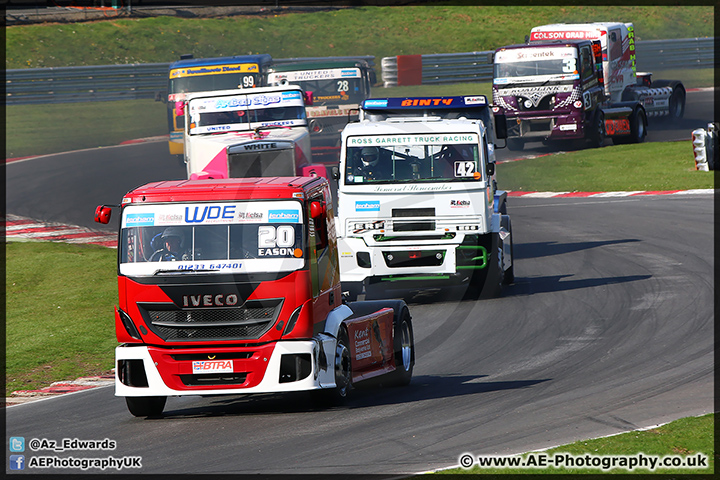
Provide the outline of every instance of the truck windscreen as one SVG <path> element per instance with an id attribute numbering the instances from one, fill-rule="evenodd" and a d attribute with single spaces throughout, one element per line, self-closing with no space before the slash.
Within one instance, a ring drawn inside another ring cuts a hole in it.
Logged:
<path id="1" fill-rule="evenodd" d="M 394 184 L 420 182 L 459 182 L 483 179 L 481 154 L 478 145 L 478 134 L 461 134 L 411 135 L 415 138 L 408 141 L 408 136 L 384 136 L 350 137 L 348 143 L 347 149 L 344 176 L 344 185 L 351 185 L 374 183 Z M 430 137 L 423 143 L 423 137 Z"/>
<path id="2" fill-rule="evenodd" d="M 529 47 L 522 49 L 510 49 L 502 51 L 496 53 L 494 68 L 494 84 L 501 84 L 523 82 L 531 82 L 553 80 L 557 81 L 574 80 L 579 78 L 578 68 L 577 53 L 575 49 L 571 47 L 546 48 L 542 49 Z"/>
<path id="3" fill-rule="evenodd" d="M 313 106 L 317 107 L 326 106 L 352 104 L 358 104 L 368 97 L 365 86 L 365 81 L 361 76 L 360 69 L 354 68 L 310 70 L 271 73 L 268 79 L 269 83 L 285 80 L 294 85 L 299 85 L 306 91 L 313 92 Z"/>
<path id="4" fill-rule="evenodd" d="M 160 273 L 182 273 L 187 271 L 241 273 L 254 273 L 278 271 L 291 271 L 304 268 L 306 250 L 301 203 L 294 201 L 272 202 L 182 203 L 126 206 L 123 212 L 120 242 L 120 274 L 132 276 L 152 275 Z"/>

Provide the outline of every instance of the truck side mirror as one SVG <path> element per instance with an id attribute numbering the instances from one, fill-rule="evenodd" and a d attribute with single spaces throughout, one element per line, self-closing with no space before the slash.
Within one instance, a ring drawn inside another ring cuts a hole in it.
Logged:
<path id="1" fill-rule="evenodd" d="M 312 201 L 310 205 L 310 215 L 313 219 L 317 218 L 326 214 L 326 203 L 319 201 Z"/>
<path id="2" fill-rule="evenodd" d="M 339 180 L 340 178 L 340 174 L 339 169 L 337 166 L 333 166 L 331 169 L 331 177 L 335 180 Z"/>
<path id="3" fill-rule="evenodd" d="M 112 211 L 110 207 L 102 205 L 100 205 L 96 208 L 95 215 L 95 222 L 103 224 L 108 224 L 110 220 Z"/>
<path id="4" fill-rule="evenodd" d="M 311 91 L 307 91 L 305 92 L 304 93 L 304 98 L 305 106 L 312 106 L 314 101 L 313 98 L 313 92 Z"/>
<path id="5" fill-rule="evenodd" d="M 184 116 L 185 110 L 185 103 L 182 101 L 177 101 L 175 104 L 175 115 L 179 117 Z"/>
<path id="6" fill-rule="evenodd" d="M 489 178 L 495 174 L 495 163 L 487 163 L 486 168 L 486 173 Z"/>

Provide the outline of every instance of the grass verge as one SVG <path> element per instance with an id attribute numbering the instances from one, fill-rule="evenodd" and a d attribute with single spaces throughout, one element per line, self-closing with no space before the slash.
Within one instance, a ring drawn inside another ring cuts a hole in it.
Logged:
<path id="1" fill-rule="evenodd" d="M 117 344 L 114 332 L 114 306 L 117 302 L 116 260 L 118 254 L 115 250 L 93 245 L 82 245 L 46 242 L 7 242 L 6 250 L 6 394 L 16 390 L 38 389 L 53 382 L 109 372 L 114 363 L 114 348 Z"/>
<path id="2" fill-rule="evenodd" d="M 674 478 L 686 478 L 677 475 L 692 475 L 692 478 L 713 478 L 715 453 L 714 444 L 714 414 L 681 419 L 662 426 L 642 431 L 635 431 L 613 436 L 577 442 L 543 451 L 508 457 L 494 457 L 506 463 L 522 461 L 521 465 L 536 465 L 544 459 L 552 458 L 565 464 L 559 468 L 552 467 L 520 468 L 480 468 L 476 457 L 474 467 L 467 469 L 460 468 L 445 470 L 437 473 L 444 474 L 481 474 L 485 475 L 516 474 L 565 474 L 569 475 L 611 473 L 616 474 L 672 474 Z M 706 468 L 641 468 L 626 469 L 622 468 L 576 468 L 583 461 L 610 466 L 613 456 L 619 466 L 620 456 L 627 457 L 628 464 L 630 457 L 638 458 L 640 453 L 647 458 L 654 457 L 658 458 L 672 456 L 678 461 L 695 464 Z M 575 468 L 566 468 L 572 458 L 574 462 Z M 704 464 L 700 455 L 704 455 L 706 459 Z"/>
<path id="3" fill-rule="evenodd" d="M 690 140 L 679 142 L 658 142 L 628 145 L 608 146 L 540 157 L 527 160 L 499 164 L 497 168 L 498 185 L 501 189 L 518 191 L 587 192 L 612 191 L 658 191 L 714 188 L 714 172 L 696 171 Z"/>

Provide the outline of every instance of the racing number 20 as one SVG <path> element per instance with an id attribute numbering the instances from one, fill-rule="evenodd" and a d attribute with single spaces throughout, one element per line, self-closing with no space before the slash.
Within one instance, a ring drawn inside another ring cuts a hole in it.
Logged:
<path id="1" fill-rule="evenodd" d="M 285 225 L 276 227 L 270 226 L 260 226 L 258 229 L 258 248 L 273 248 L 277 247 L 284 248 L 293 247 L 295 243 L 295 231 L 293 226 Z"/>

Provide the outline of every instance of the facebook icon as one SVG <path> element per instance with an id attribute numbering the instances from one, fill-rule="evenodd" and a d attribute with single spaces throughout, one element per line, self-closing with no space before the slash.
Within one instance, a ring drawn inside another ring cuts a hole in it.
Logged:
<path id="1" fill-rule="evenodd" d="M 25 456 L 23 455 L 11 455 L 9 464 L 10 470 L 24 470 L 25 466 Z"/>

